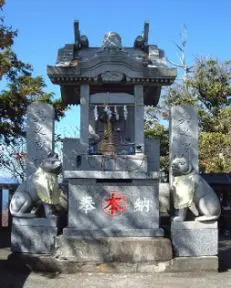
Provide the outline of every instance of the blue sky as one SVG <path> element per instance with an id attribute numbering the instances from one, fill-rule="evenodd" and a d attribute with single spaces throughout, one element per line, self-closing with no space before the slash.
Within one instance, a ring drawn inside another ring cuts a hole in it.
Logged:
<path id="1" fill-rule="evenodd" d="M 179 35 L 184 24 L 187 26 L 188 33 L 187 56 L 187 63 L 192 64 L 196 56 L 210 56 L 217 57 L 222 60 L 227 60 L 231 58 L 231 42 L 230 38 L 231 18 L 231 0 L 146 0 L 140 1 L 134 0 L 39 0 L 7 0 L 4 9 L 5 21 L 20 32 L 15 42 L 14 49 L 22 60 L 32 64 L 34 68 L 34 75 L 43 75 L 47 85 L 47 91 L 53 91 L 56 97 L 60 97 L 59 87 L 51 84 L 46 74 L 46 64 L 55 64 L 58 48 L 62 47 L 67 43 L 73 43 L 73 23 L 74 19 L 79 19 L 81 33 L 88 36 L 91 46 L 101 46 L 104 34 L 109 31 L 116 31 L 122 36 L 122 45 L 127 46 L 133 45 L 135 37 L 142 32 L 144 21 L 148 20 L 150 24 L 149 43 L 156 44 L 166 52 L 167 57 L 177 63 L 176 48 L 173 41 L 180 41 Z M 60 129 L 66 130 L 65 125 L 69 124 L 70 119 L 78 124 L 78 110 L 77 113 L 72 113 L 69 120 L 64 120 Z M 70 130 L 75 130 L 75 123 Z"/>

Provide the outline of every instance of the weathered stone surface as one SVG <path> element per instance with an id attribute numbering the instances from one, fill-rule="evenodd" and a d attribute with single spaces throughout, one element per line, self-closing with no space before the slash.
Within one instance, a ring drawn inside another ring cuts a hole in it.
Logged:
<path id="1" fill-rule="evenodd" d="M 218 233 L 217 222 L 207 223 L 202 223 L 194 221 L 190 221 L 186 222 L 176 221 L 177 222 L 172 222 L 171 227 L 171 237 L 174 249 L 175 255 L 178 256 L 214 256 L 218 254 Z"/>
<path id="2" fill-rule="evenodd" d="M 199 257 L 177 257 L 171 260 L 170 263 L 166 269 L 165 272 L 198 272 L 198 273 L 203 271 L 218 272 L 218 257 L 216 256 L 203 256 Z"/>
<path id="3" fill-rule="evenodd" d="M 56 239 L 55 257 L 62 259 L 68 259 L 77 262 L 81 262 L 110 263 L 114 262 L 131 263 L 156 262 L 172 260 L 172 247 L 170 239 L 160 237 L 156 238 L 148 237 L 108 237 L 97 240 L 79 240 L 72 238 L 67 238 L 64 236 L 58 236 Z"/>
<path id="4" fill-rule="evenodd" d="M 33 103 L 28 106 L 27 115 L 27 155 L 26 172 L 27 176 L 28 176 L 35 172 L 39 166 L 41 164 L 42 160 L 46 158 L 48 153 L 53 151 L 53 147 L 54 143 L 53 144 L 54 134 L 54 107 L 48 104 L 44 103 Z"/>
<path id="5" fill-rule="evenodd" d="M 51 218 L 13 218 L 11 237 L 11 248 L 12 252 L 25 253 L 50 253 L 53 251 L 55 243 L 55 237 L 57 234 L 57 230 L 56 226 L 57 220 L 55 216 Z"/>

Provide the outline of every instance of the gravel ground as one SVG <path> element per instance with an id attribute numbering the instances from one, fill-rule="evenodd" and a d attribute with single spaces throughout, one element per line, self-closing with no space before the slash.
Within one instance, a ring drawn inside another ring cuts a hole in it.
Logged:
<path id="1" fill-rule="evenodd" d="M 195 274 L 191 273 L 153 274 L 119 274 L 87 273 L 52 275 L 53 274 L 44 275 L 33 273 L 28 274 L 18 273 L 1 274 L 0 279 L 0 287 L 3 288 L 43 288 L 47 287 L 52 288 L 73 288 L 86 288 L 84 287 L 93 288 L 115 288 L 119 287 L 134 288 L 158 287 L 175 288 L 184 287 L 191 288 L 210 287 L 208 288 L 219 287 L 231 287 L 231 272 L 227 272 L 223 273 L 207 273 Z"/>

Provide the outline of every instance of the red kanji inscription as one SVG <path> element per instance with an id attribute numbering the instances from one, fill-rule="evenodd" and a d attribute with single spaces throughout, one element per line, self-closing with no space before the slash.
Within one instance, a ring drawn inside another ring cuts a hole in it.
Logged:
<path id="1" fill-rule="evenodd" d="M 126 211 L 126 207 L 127 201 L 126 196 L 125 196 L 120 192 L 112 192 L 109 198 L 104 199 L 105 203 L 106 201 L 107 203 L 103 208 L 105 212 L 106 213 L 111 216 L 115 216 L 120 215 L 124 212 Z"/>

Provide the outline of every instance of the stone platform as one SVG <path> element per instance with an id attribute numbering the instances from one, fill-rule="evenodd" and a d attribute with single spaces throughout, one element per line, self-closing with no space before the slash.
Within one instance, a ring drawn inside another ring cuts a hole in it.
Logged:
<path id="1" fill-rule="evenodd" d="M 210 271 L 218 272 L 218 256 L 180 257 L 173 258 L 172 244 L 170 239 L 161 237 L 105 237 L 104 239 L 92 240 L 68 238 L 62 235 L 56 237 L 56 243 L 52 255 L 21 253 L 13 253 L 9 255 L 7 263 L 8 267 L 20 270 L 27 270 L 41 272 L 64 273 L 72 274 L 81 272 L 102 273 L 166 273 L 171 272 L 175 273 L 184 272 L 195 272 Z"/>
<path id="2" fill-rule="evenodd" d="M 64 236 L 56 236 L 55 257 L 61 259 L 59 260 L 66 259 L 81 263 L 89 262 L 90 263 L 110 263 L 114 262 L 131 263 L 151 263 L 167 261 L 172 259 L 172 245 L 170 240 L 166 238 L 160 237 L 155 238 L 151 237 L 107 237 L 96 240 L 84 239 L 67 238 Z"/>

